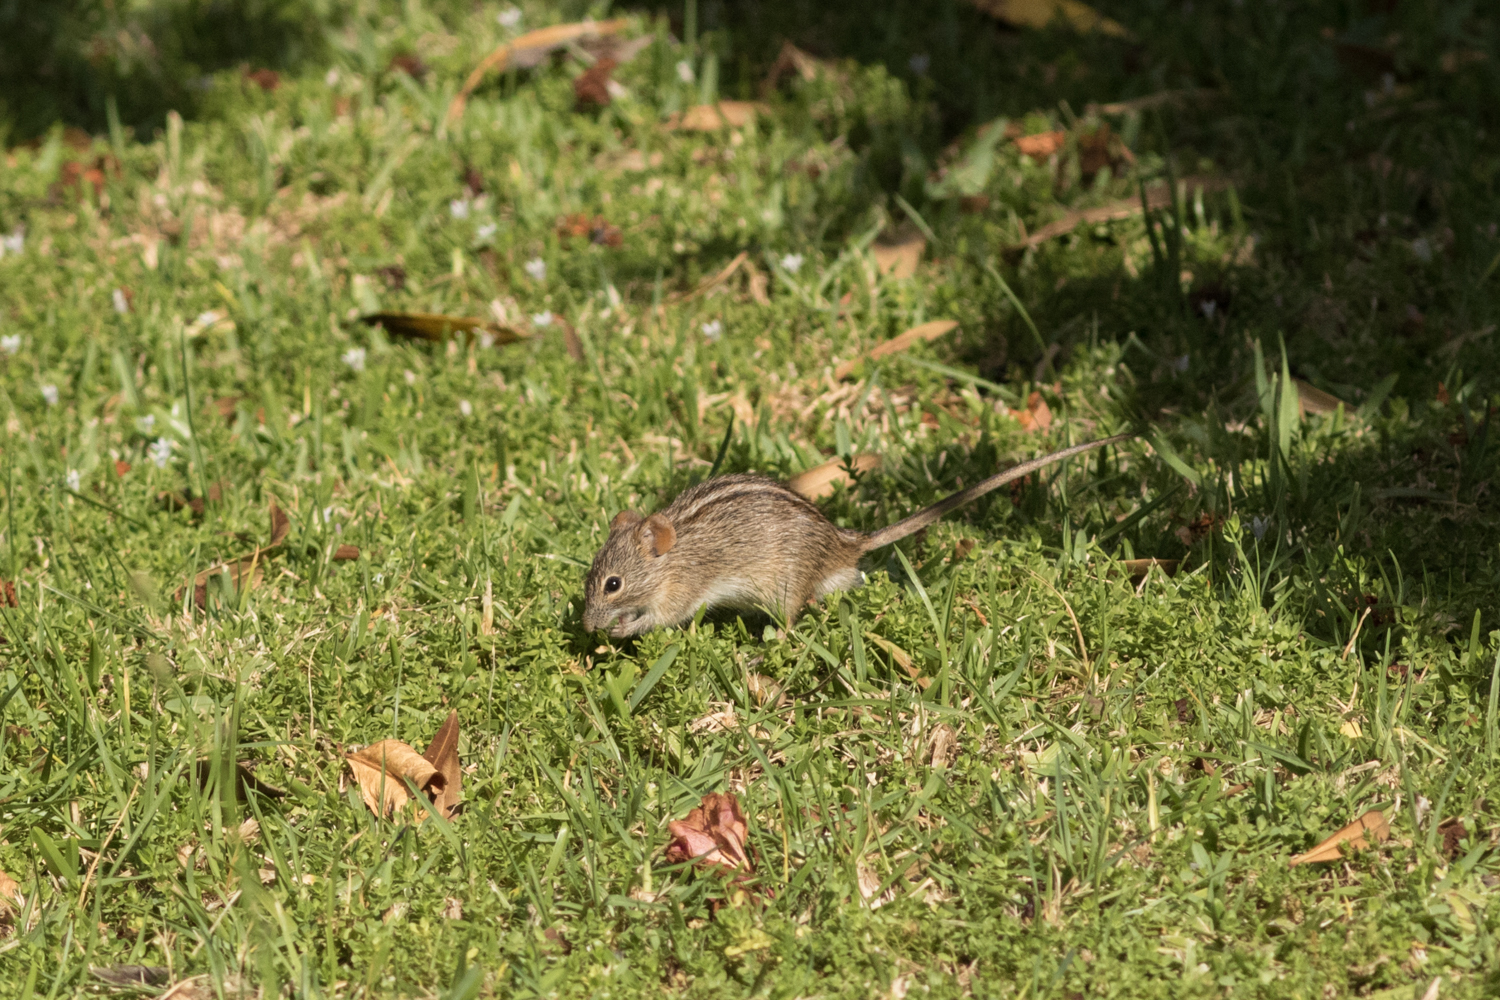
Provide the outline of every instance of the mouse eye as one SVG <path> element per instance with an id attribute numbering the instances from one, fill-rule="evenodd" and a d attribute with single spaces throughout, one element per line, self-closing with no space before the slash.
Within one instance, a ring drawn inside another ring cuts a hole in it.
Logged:
<path id="1" fill-rule="evenodd" d="M 604 588 L 604 593 L 614 593 L 620 590 L 622 583 L 621 579 L 617 576 L 611 576 L 605 581 Z"/>

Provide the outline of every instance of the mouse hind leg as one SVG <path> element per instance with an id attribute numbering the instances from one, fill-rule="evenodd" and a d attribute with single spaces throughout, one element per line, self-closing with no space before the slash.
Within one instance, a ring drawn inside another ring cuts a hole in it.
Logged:
<path id="1" fill-rule="evenodd" d="M 812 599 L 820 599 L 833 592 L 855 589 L 863 584 L 863 573 L 856 567 L 844 567 L 831 572 L 818 581 L 812 595 Z"/>

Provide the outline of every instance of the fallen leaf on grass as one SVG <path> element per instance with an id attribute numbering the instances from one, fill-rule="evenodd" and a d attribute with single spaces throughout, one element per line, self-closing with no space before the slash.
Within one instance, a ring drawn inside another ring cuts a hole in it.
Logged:
<path id="1" fill-rule="evenodd" d="M 449 126 L 462 115 L 468 98 L 489 73 L 501 71 L 511 67 L 522 68 L 536 66 L 552 52 L 571 43 L 620 33 L 629 25 L 628 19 L 621 18 L 602 22 L 588 21 L 557 25 L 528 32 L 492 50 L 472 71 L 459 92 L 450 103 L 445 121 Z"/>
<path id="2" fill-rule="evenodd" d="M 1047 28 L 1056 20 L 1080 32 L 1098 31 L 1103 34 L 1123 38 L 1130 37 L 1130 33 L 1125 27 L 1078 0 L 970 0 L 973 6 L 985 13 L 1015 27 Z"/>
<path id="3" fill-rule="evenodd" d="M 340 544 L 332 554 L 331 559 L 334 561 L 350 561 L 357 560 L 360 555 L 360 551 L 359 547 L 351 544 Z"/>
<path id="4" fill-rule="evenodd" d="M 689 292 L 675 294 L 669 297 L 671 301 L 681 301 L 708 294 L 718 288 L 727 286 L 735 274 L 743 274 L 745 278 L 745 288 L 753 302 L 759 305 L 769 305 L 768 281 L 765 275 L 750 259 L 748 251 L 742 251 L 717 272 L 704 278 Z"/>
<path id="5" fill-rule="evenodd" d="M 17 597 L 14 584 L 10 580 L 4 579 L 0 579 L 0 606 L 14 608 L 18 607 Z"/>
<path id="6" fill-rule="evenodd" d="M 603 215 L 590 216 L 586 213 L 576 213 L 559 219 L 556 228 L 558 236 L 564 240 L 574 237 L 588 238 L 591 243 L 617 248 L 623 245 L 623 234 L 619 227 L 609 224 Z"/>
<path id="7" fill-rule="evenodd" d="M 264 563 L 267 556 L 280 547 L 290 530 L 289 520 L 273 499 L 270 503 L 270 515 L 271 537 L 267 544 L 238 559 L 219 563 L 197 574 L 193 583 L 193 602 L 201 609 L 207 609 L 207 587 L 209 579 L 226 573 L 237 594 L 245 587 L 254 588 L 264 577 Z M 180 588 L 174 596 L 174 601 L 181 601 L 183 592 Z M 211 499 L 214 492 L 210 489 Z"/>
<path id="8" fill-rule="evenodd" d="M 13 907 L 22 905 L 23 901 L 18 882 L 4 871 L 0 869 L 0 916 L 4 915 Z"/>
<path id="9" fill-rule="evenodd" d="M 864 635 L 890 656 L 894 664 L 910 677 L 922 690 L 926 690 L 932 682 L 931 678 L 923 676 L 921 672 L 914 664 L 911 656 L 905 650 L 886 639 L 867 631 Z"/>
<path id="10" fill-rule="evenodd" d="M 1332 414 L 1341 406 L 1347 406 L 1338 398 L 1299 379 L 1292 379 L 1297 391 L 1299 415 L 1304 417 L 1308 414 Z"/>
<path id="11" fill-rule="evenodd" d="M 1370 810 L 1322 842 L 1311 850 L 1290 859 L 1289 866 L 1339 860 L 1343 857 L 1340 847 L 1347 843 L 1352 850 L 1359 850 L 1369 846 L 1369 841 L 1382 842 L 1389 837 L 1390 831 L 1387 819 L 1381 810 Z"/>
<path id="12" fill-rule="evenodd" d="M 684 112 L 672 113 L 663 126 L 669 131 L 685 131 L 712 132 L 727 128 L 742 128 L 752 123 L 758 114 L 768 110 L 763 103 L 746 101 L 720 101 L 714 104 L 695 105 Z"/>
<path id="13" fill-rule="evenodd" d="M 367 806 L 379 816 L 389 816 L 412 801 L 407 780 L 426 796 L 439 814 L 449 819 L 455 814 L 460 793 L 461 775 L 457 753 L 459 728 L 457 711 L 453 711 L 442 725 L 425 753 L 419 753 L 407 743 L 391 739 L 380 741 L 345 757 Z M 417 822 L 424 821 L 427 812 L 418 813 Z"/>
<path id="14" fill-rule="evenodd" d="M 1443 854 L 1450 859 L 1456 857 L 1460 850 L 1462 842 L 1468 836 L 1468 832 L 1461 819 L 1454 817 L 1440 824 L 1437 829 L 1442 839 L 1441 849 Z M 3 886 L 0 886 L 0 895 L 3 895 Z"/>
<path id="15" fill-rule="evenodd" d="M 575 97 L 575 104 L 580 110 L 592 107 L 605 107 L 611 103 L 611 75 L 618 65 L 614 59 L 606 56 L 600 58 L 584 72 L 574 79 L 573 85 Z"/>
<path id="16" fill-rule="evenodd" d="M 529 337 L 527 332 L 514 326 L 473 317 L 411 312 L 380 312 L 361 316 L 360 321 L 369 325 L 379 324 L 390 333 L 441 343 L 451 334 L 463 332 L 471 339 L 477 334 L 488 334 L 496 344 L 510 344 Z"/>
<path id="17" fill-rule="evenodd" d="M 1159 570 L 1167 576 L 1174 576 L 1180 564 L 1180 560 L 1153 558 L 1146 558 L 1121 560 L 1119 564 L 1124 570 L 1126 575 L 1133 580 L 1144 578 L 1153 568 Z"/>
<path id="18" fill-rule="evenodd" d="M 1051 426 L 1053 419 L 1049 406 L 1039 392 L 1033 391 L 1028 396 L 1026 409 L 1011 411 L 1021 425 L 1024 430 L 1035 433 L 1045 432 Z"/>
<path id="19" fill-rule="evenodd" d="M 1066 141 L 1066 133 L 1062 131 L 1051 131 L 1039 134 L 1018 136 L 1013 141 L 1020 152 L 1039 162 L 1045 161 L 1051 156 L 1062 149 Z"/>
<path id="20" fill-rule="evenodd" d="M 834 376 L 838 381 L 851 377 L 864 359 L 874 360 L 906 350 L 916 343 L 924 341 L 930 342 L 957 328 L 958 324 L 955 320 L 933 320 L 909 329 L 895 337 L 878 345 L 861 358 L 856 358 L 842 363 L 835 369 Z"/>
<path id="21" fill-rule="evenodd" d="M 1014 253 L 1033 247 L 1070 232 L 1080 225 L 1120 220 L 1143 214 L 1139 197 L 1122 199 L 1092 208 L 1072 211 L 1040 228 L 1020 241 L 1004 248 L 1004 253 Z M 1147 203 L 1152 210 L 1168 207 L 1174 200 L 1169 186 L 1162 181 L 1147 186 Z M 1206 177 L 1189 177 L 1178 182 L 1188 191 L 1200 190 L 1208 192 L 1221 190 L 1229 186 L 1225 179 Z"/>
<path id="22" fill-rule="evenodd" d="M 847 459 L 834 458 L 791 478 L 787 484 L 789 488 L 810 500 L 824 499 L 832 495 L 838 485 L 853 486 L 854 480 L 846 470 Z M 862 453 L 853 457 L 852 464 L 856 472 L 864 473 L 880 467 L 881 455 L 873 453 Z"/>
<path id="23" fill-rule="evenodd" d="M 709 793 L 683 820 L 671 821 L 668 828 L 673 837 L 666 850 L 666 859 L 672 863 L 696 862 L 699 867 L 717 867 L 750 872 L 754 869 L 746 850 L 748 827 L 734 793 Z"/>
<path id="24" fill-rule="evenodd" d="M 831 64 L 817 58 L 795 46 L 791 41 L 785 41 L 776 59 L 761 86 L 761 93 L 763 97 L 767 96 L 778 87 L 783 80 L 790 76 L 795 76 L 806 82 L 814 81 L 820 73 L 835 73 Z"/>
<path id="25" fill-rule="evenodd" d="M 919 234 L 914 234 L 898 241 L 878 241 L 870 248 L 879 272 L 899 280 L 907 279 L 914 276 L 926 247 L 926 239 Z"/>

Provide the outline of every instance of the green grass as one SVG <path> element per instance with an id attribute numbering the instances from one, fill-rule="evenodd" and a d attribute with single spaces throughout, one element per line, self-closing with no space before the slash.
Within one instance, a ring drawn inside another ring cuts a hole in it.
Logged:
<path id="1" fill-rule="evenodd" d="M 692 50 L 644 16 L 635 29 L 659 39 L 615 74 L 630 93 L 602 111 L 574 112 L 571 59 L 491 80 L 452 129 L 442 116 L 471 65 L 504 37 L 493 6 L 362 5 L 330 37 L 333 65 L 305 65 L 269 94 L 226 71 L 154 136 L 117 127 L 84 155 L 51 138 L 0 160 L 0 232 L 25 234 L 0 260 L 0 409 L 6 505 L 0 566 L 18 601 L 0 613 L 0 863 L 25 900 L 0 912 L 0 996 L 95 995 L 97 967 L 153 965 L 227 996 L 548 996 L 1417 997 L 1482 997 L 1497 991 L 1500 578 L 1492 414 L 1500 400 L 1497 19 L 1477 5 L 1384 13 L 1353 3 L 1170 6 L 1135 0 L 1108 6 L 1135 41 L 1001 31 L 962 4 L 845 11 L 789 2 L 704 12 Z M 970 508 L 870 563 L 868 585 L 812 609 L 790 629 L 722 615 L 620 644 L 582 631 L 582 574 L 617 509 L 657 509 L 723 457 L 721 469 L 790 476 L 834 456 L 880 451 L 886 464 L 825 503 L 839 524 L 871 530 L 1021 457 L 1130 426 L 1144 436 Z M 347 780 L 345 750 L 389 737 L 424 746 L 451 709 L 461 713 L 465 811 L 449 823 L 375 819 Z M 849 60 L 833 78 L 783 87 L 755 126 L 711 137 L 665 131 L 665 116 L 709 96 L 751 96 L 782 35 Z M 742 800 L 758 870 L 743 884 L 664 861 L 668 822 L 724 789 Z M 377 308 L 560 319 L 513 346 L 397 342 L 354 321 Z M 1073 123 L 1087 104 L 1193 86 L 1211 99 L 1109 118 L 1136 161 L 1084 182 Z M 1151 214 L 1091 225 L 1019 255 L 1005 249 L 1067 211 L 1140 196 L 1140 183 L 1188 176 L 1222 181 Z M 254 589 L 213 577 L 201 610 L 184 582 L 268 539 L 273 499 L 292 524 Z M 1337 863 L 1290 868 L 1288 860 L 1375 807 L 1390 817 L 1391 841 Z M 953 317 L 960 332 L 834 382 L 834 365 L 921 321 Z M 1055 164 L 1036 164 L 975 127 L 996 116 L 1073 136 Z M 901 225 L 936 237 L 915 279 L 879 276 L 867 248 Z M 771 283 L 763 306 L 742 283 L 691 294 L 742 249 Z M 1390 87 L 1339 60 L 1335 42 L 1382 45 L 1393 33 Z M 558 235 L 558 219 L 580 212 L 621 228 L 619 248 Z M 1290 376 L 1343 398 L 1339 413 L 1300 418 Z M 106 158 L 101 194 L 60 183 L 65 161 Z M 231 760 L 289 796 L 237 798 Z M 1133 579 L 1121 559 L 1183 559 L 1178 575 Z M 1036 391 L 1056 418 L 1037 436 L 1013 416 Z M 432 70 L 418 82 L 387 65 L 414 51 Z M 775 680 L 791 702 L 761 702 L 759 675 Z M 205 495 L 219 500 L 174 510 L 160 494 Z M 530 5 L 528 26 L 563 16 Z"/>

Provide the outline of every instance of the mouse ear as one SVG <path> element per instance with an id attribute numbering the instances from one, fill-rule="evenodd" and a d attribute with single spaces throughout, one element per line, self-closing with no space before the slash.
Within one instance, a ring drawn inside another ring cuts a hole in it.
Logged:
<path id="1" fill-rule="evenodd" d="M 642 516 L 638 513 L 630 510 L 625 510 L 618 513 L 610 523 L 610 532 L 613 533 L 622 529 L 631 527 L 638 523 L 642 520 Z"/>
<path id="2" fill-rule="evenodd" d="M 649 555 L 655 557 L 662 556 L 674 546 L 677 538 L 675 529 L 667 519 L 660 514 L 654 514 L 646 519 L 640 530 L 640 539 L 643 550 Z"/>

